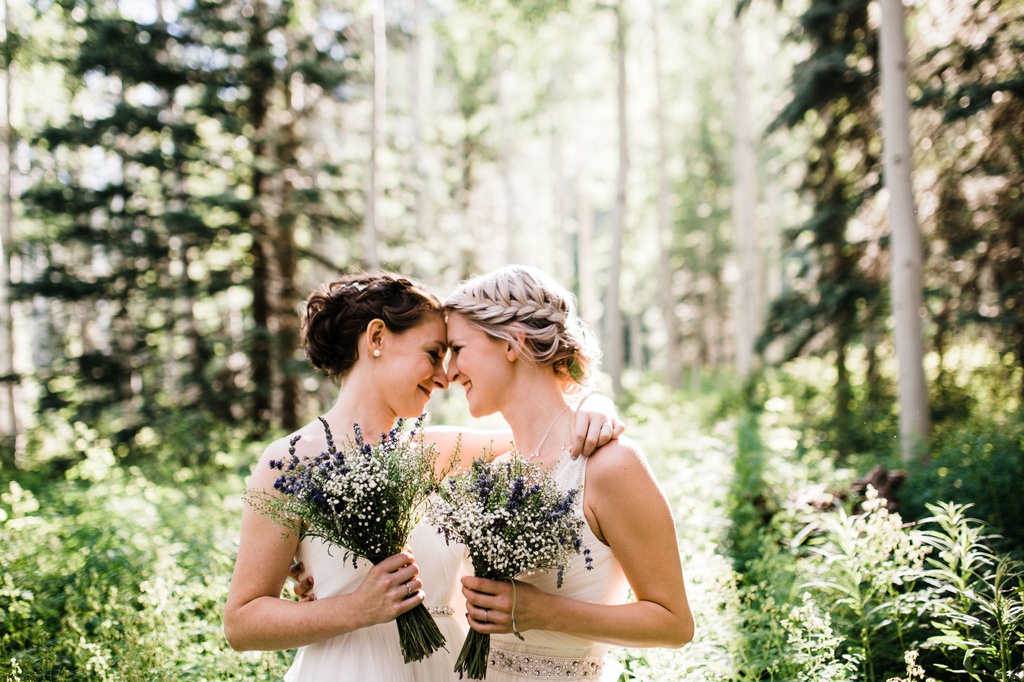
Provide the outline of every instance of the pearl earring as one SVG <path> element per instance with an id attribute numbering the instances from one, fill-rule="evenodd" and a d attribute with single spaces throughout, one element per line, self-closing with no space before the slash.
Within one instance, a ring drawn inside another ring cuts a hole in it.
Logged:
<path id="1" fill-rule="evenodd" d="M 377 358 L 381 357 L 381 353 L 380 349 L 374 349 L 373 353 L 373 357 Z"/>

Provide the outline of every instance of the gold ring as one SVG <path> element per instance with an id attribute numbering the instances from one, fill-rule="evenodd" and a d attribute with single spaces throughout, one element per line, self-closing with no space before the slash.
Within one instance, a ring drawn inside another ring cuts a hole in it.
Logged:
<path id="1" fill-rule="evenodd" d="M 489 609 L 485 609 L 484 618 L 483 622 L 488 623 L 490 623 L 488 615 L 489 613 Z"/>

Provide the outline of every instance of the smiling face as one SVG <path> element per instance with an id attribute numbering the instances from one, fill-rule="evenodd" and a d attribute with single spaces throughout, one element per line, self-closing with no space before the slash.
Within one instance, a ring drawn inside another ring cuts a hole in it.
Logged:
<path id="1" fill-rule="evenodd" d="M 444 363 L 446 348 L 446 329 L 444 319 L 439 315 L 429 315 L 423 322 L 402 333 L 386 333 L 380 340 L 381 357 L 370 359 L 379 366 L 378 371 L 382 374 L 375 378 L 386 388 L 384 392 L 392 410 L 397 417 L 414 418 L 422 414 L 434 389 L 446 389 L 448 385 Z"/>
<path id="2" fill-rule="evenodd" d="M 448 381 L 462 383 L 472 417 L 481 417 L 501 411 L 508 387 L 512 378 L 512 365 L 508 343 L 491 337 L 458 314 L 449 315 L 447 333 L 450 355 L 447 371 Z"/>

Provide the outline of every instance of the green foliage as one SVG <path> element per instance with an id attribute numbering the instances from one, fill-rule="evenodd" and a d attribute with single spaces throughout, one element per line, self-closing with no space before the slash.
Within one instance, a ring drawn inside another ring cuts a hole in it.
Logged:
<path id="1" fill-rule="evenodd" d="M 1024 498 L 1020 493 L 1020 481 L 1024 480 L 1024 414 L 1019 412 L 1008 414 L 993 413 L 946 425 L 935 432 L 931 465 L 915 467 L 904 486 L 903 497 L 906 503 L 906 516 L 913 518 L 927 515 L 926 504 L 935 501 L 948 501 L 973 505 L 973 514 L 998 529 L 1002 536 L 1002 544 L 1014 551 L 1024 551 Z"/>
<path id="2" fill-rule="evenodd" d="M 929 638 L 928 644 L 947 658 L 947 664 L 937 663 L 936 667 L 965 674 L 972 680 L 1010 680 L 1024 675 L 1024 563 L 1008 555 L 1000 555 L 990 547 L 993 539 L 982 523 L 967 516 L 968 505 L 942 503 L 927 507 L 934 515 L 926 521 L 935 527 L 920 531 L 920 537 L 933 550 L 927 559 L 927 569 L 923 571 L 923 579 L 934 588 L 935 597 L 923 612 L 940 633 Z"/>
<path id="3" fill-rule="evenodd" d="M 927 159 L 939 176 L 940 202 L 933 223 L 934 235 L 929 266 L 930 309 L 936 311 L 941 333 L 971 333 L 975 329 L 987 329 L 992 335 L 992 344 L 1003 356 L 1007 376 L 1019 378 L 1024 362 L 1024 270 L 1019 266 L 1022 243 L 1020 222 L 1024 209 L 1024 134 L 1019 123 L 1024 113 L 1024 68 L 1016 57 L 1024 43 L 1024 7 L 1018 2 L 999 0 L 991 4 L 969 4 L 957 23 L 963 25 L 941 49 L 933 50 L 922 62 L 921 93 L 918 104 L 943 122 L 936 132 L 934 152 Z M 1024 383 L 1017 383 L 1019 398 L 1024 396 Z M 983 197 L 976 194 L 979 187 L 989 187 Z"/>
<path id="4" fill-rule="evenodd" d="M 16 680 L 52 680 L 281 679 L 286 658 L 283 654 L 235 654 L 228 649 L 221 633 L 220 613 L 226 593 L 236 543 L 242 479 L 237 475 L 220 490 L 208 485 L 156 485 L 136 470 L 117 467 L 109 453 L 95 447 L 68 472 L 67 481 L 50 484 L 35 495 L 15 481 L 6 481 L 0 507 L 0 542 L 4 547 L 0 575 L 0 678 Z"/>
<path id="5" fill-rule="evenodd" d="M 841 650 L 861 662 L 863 679 L 873 682 L 898 673 L 903 662 L 903 653 L 921 637 L 915 583 L 921 573 L 927 549 L 920 539 L 905 532 L 899 515 L 889 513 L 873 489 L 869 489 L 863 513 L 850 515 L 841 510 L 822 515 L 805 529 L 805 534 L 812 535 L 809 545 L 816 558 L 801 562 L 808 579 L 806 587 L 814 591 L 829 608 L 833 622 L 843 639 Z"/>
<path id="6" fill-rule="evenodd" d="M 851 464 L 864 457 L 872 460 L 885 458 L 897 449 L 898 420 L 894 393 L 895 387 L 887 371 L 878 376 L 882 359 L 892 350 L 884 346 L 875 347 L 873 359 L 862 345 L 847 349 L 845 363 L 848 387 L 846 412 L 841 414 L 834 409 L 834 397 L 837 374 L 833 354 L 798 358 L 780 367 L 770 367 L 763 370 L 748 398 L 753 405 L 779 405 L 797 438 L 799 452 L 815 452 L 838 458 L 844 464 Z"/>
<path id="7" fill-rule="evenodd" d="M 40 347 L 35 360 L 42 412 L 59 411 L 66 420 L 98 423 L 122 416 L 125 438 L 112 437 L 133 447 L 131 433 L 157 420 L 165 409 L 203 404 L 220 421 L 237 421 L 246 414 L 258 417 L 247 422 L 259 434 L 269 425 L 295 426 L 296 375 L 298 230 L 310 240 L 351 223 L 337 208 L 343 195 L 327 177 L 341 175 L 336 164 L 305 136 L 302 124 L 318 104 L 338 99 L 352 63 L 347 34 L 332 10 L 291 2 L 255 6 L 242 2 L 195 2 L 168 17 L 130 18 L 133 7 L 83 2 L 53 4 L 46 9 L 49 25 L 58 27 L 51 58 L 68 85 L 60 101 L 23 132 L 32 147 L 34 169 L 22 198 L 27 220 L 18 230 L 18 253 L 27 266 L 14 291 L 21 300 L 47 301 L 51 324 L 32 338 Z M 270 410 L 270 395 L 278 389 L 283 397 L 279 410 Z M 330 259 L 306 254 L 306 260 L 322 263 Z"/>
<path id="8" fill-rule="evenodd" d="M 780 621 L 787 634 L 786 642 L 791 653 L 786 659 L 793 671 L 783 676 L 787 679 L 826 680 L 837 682 L 856 679 L 858 657 L 850 654 L 840 654 L 843 639 L 833 631 L 831 613 L 826 607 L 813 599 L 810 593 L 804 591 L 801 604 L 792 610 L 791 614 Z"/>
<path id="9" fill-rule="evenodd" d="M 927 672 L 944 680 L 995 679 L 1020 669 L 1022 629 L 1020 561 L 1005 550 L 1020 546 L 993 534 L 964 514 L 961 504 L 930 504 L 936 493 L 931 477 L 940 465 L 912 470 L 907 489 L 910 512 L 920 504 L 929 517 L 907 525 L 899 515 L 888 512 L 873 493 L 855 514 L 832 493 L 848 489 L 855 472 L 840 470 L 799 430 L 808 418 L 798 387 L 813 384 L 813 369 L 798 383 L 795 369 L 809 362 L 793 364 L 787 381 L 795 390 L 760 400 L 764 408 L 756 420 L 749 416 L 736 424 L 738 446 L 733 489 L 728 549 L 741 573 L 742 616 L 740 669 L 733 679 L 754 680 L 848 679 L 853 680 L 924 680 Z M 996 507 L 1004 517 L 1017 498 L 1018 464 L 1007 461 L 1007 451 L 1016 462 L 1021 440 L 1017 418 L 992 413 L 989 429 L 977 421 L 947 428 L 937 438 L 963 460 L 958 475 L 970 475 L 979 482 L 969 490 L 989 516 Z"/>
<path id="10" fill-rule="evenodd" d="M 762 410 L 709 426 L 722 401 L 709 394 L 685 395 L 652 389 L 636 391 L 624 414 L 664 488 L 675 517 L 690 601 L 697 623 L 697 639 L 680 650 L 615 649 L 625 681 L 679 679 L 697 682 L 925 680 L 926 673 L 944 681 L 1014 679 L 1023 670 L 1022 567 L 985 525 L 968 517 L 963 504 L 929 504 L 926 519 L 906 525 L 871 496 L 862 511 L 843 510 L 833 491 L 846 489 L 857 472 L 835 468 L 833 459 L 800 440 L 793 400 L 769 399 Z M 48 424 L 48 437 L 33 435 L 37 468 L 12 480 L 5 469 L 0 510 L 0 680 L 206 680 L 281 679 L 290 653 L 240 654 L 228 650 L 221 631 L 221 614 L 236 546 L 244 480 L 260 449 L 235 431 L 182 419 L 179 428 L 140 432 L 138 450 L 126 454 L 102 434 L 112 427 Z M 210 455 L 185 467 L 173 464 L 204 438 Z"/>

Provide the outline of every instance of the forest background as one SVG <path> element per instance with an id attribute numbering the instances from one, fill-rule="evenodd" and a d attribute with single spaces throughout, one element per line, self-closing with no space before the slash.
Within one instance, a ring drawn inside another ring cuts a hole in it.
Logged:
<path id="1" fill-rule="evenodd" d="M 723 3 L 700 0 L 587 0 L 147 1 L 4 1 L 0 135 L 0 673 L 7 679 L 277 679 L 290 654 L 233 654 L 222 640 L 219 614 L 234 556 L 241 490 L 262 444 L 308 420 L 333 398 L 332 386 L 307 368 L 297 343 L 301 304 L 308 290 L 340 273 L 383 267 L 423 279 L 442 296 L 465 277 L 512 261 L 538 265 L 569 287 L 604 350 L 600 390 L 614 396 L 672 500 L 699 634 L 679 652 L 615 650 L 631 680 L 873 680 L 934 678 L 1019 680 L 1024 673 L 1021 555 L 1024 529 L 1024 369 L 1024 5 L 1017 0 L 817 0 Z M 453 392 L 430 405 L 435 420 L 467 421 L 461 398 Z"/>

